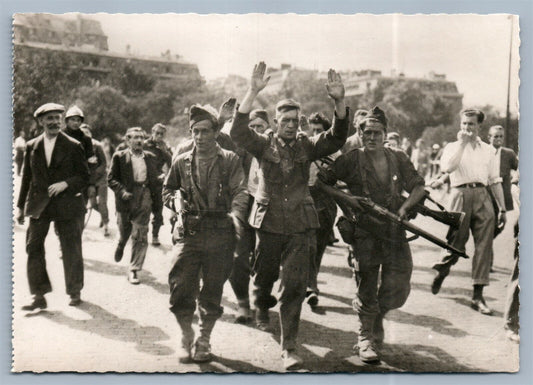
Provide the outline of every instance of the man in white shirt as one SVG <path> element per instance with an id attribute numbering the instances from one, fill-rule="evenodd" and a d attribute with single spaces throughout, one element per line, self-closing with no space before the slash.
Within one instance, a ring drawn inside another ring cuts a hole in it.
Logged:
<path id="1" fill-rule="evenodd" d="M 465 213 L 465 217 L 461 226 L 452 239 L 452 245 L 463 251 L 471 228 L 474 237 L 475 251 L 472 262 L 472 271 L 473 293 L 471 307 L 485 315 L 492 315 L 492 310 L 487 306 L 483 297 L 483 287 L 489 284 L 490 262 L 495 222 L 496 218 L 499 224 L 504 225 L 506 221 L 505 208 L 501 179 L 493 147 L 481 141 L 478 135 L 480 126 L 484 119 L 483 111 L 468 109 L 461 112 L 461 128 L 457 136 L 458 140 L 447 145 L 443 152 L 441 160 L 441 170 L 450 175 L 451 190 L 451 211 L 461 211 Z M 442 260 L 432 267 L 438 271 L 432 285 L 432 293 L 437 295 L 445 277 L 449 274 L 450 268 L 458 261 L 458 256 L 453 254 L 446 254 Z M 500 210 L 499 217 L 495 218 L 493 206 L 486 186 L 489 186 Z"/>

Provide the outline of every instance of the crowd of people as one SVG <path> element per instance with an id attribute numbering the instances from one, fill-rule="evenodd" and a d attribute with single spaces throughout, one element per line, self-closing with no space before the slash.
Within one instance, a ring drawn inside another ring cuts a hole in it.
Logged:
<path id="1" fill-rule="evenodd" d="M 235 322 L 254 323 L 261 331 L 272 332 L 269 310 L 279 303 L 281 358 L 287 371 L 302 365 L 297 342 L 302 305 L 318 306 L 320 295 L 317 278 L 326 246 L 332 242 L 338 205 L 325 186 L 338 186 L 351 194 L 350 210 L 340 205 L 344 217 L 355 215 L 341 234 L 349 246 L 357 289 L 353 304 L 358 320 L 356 349 L 363 362 L 379 362 L 379 348 L 384 338 L 383 320 L 388 311 L 401 307 L 409 296 L 413 262 L 406 233 L 371 220 L 357 199 L 364 197 L 405 219 L 424 198 L 427 181 L 436 188 L 448 183 L 451 189 L 451 210 L 466 213 L 459 230 L 449 237 L 450 244 L 463 251 L 471 228 L 476 246 L 472 266 L 472 309 L 490 316 L 491 312 L 483 297 L 483 287 L 489 284 L 493 238 L 506 223 L 506 211 L 512 209 L 510 170 L 517 170 L 517 156 L 503 146 L 503 127 L 490 128 L 490 144 L 481 141 L 478 135 L 484 116 L 480 110 L 463 110 L 456 142 L 426 150 L 420 138 L 412 150 L 408 139 L 388 130 L 387 114 L 378 107 L 355 111 L 353 124 L 345 102 L 343 81 L 337 71 L 329 70 L 326 89 L 336 109 L 331 120 L 319 111 L 305 117 L 298 102 L 287 98 L 276 103 L 273 120 L 264 109 L 254 109 L 259 94 L 269 84 L 264 62 L 255 65 L 247 92 L 240 104 L 232 97 L 217 110 L 210 106 L 195 104 L 189 110 L 190 137 L 172 151 L 165 142 L 166 126 L 156 123 L 149 136 L 139 127 L 128 128 L 120 146 L 95 140 L 80 108 L 47 103 L 33 113 L 42 133 L 25 143 L 23 132 L 14 144 L 17 174 L 22 173 L 17 219 L 20 224 L 29 216 L 26 245 L 28 283 L 34 300 L 22 309 L 32 311 L 47 308 L 45 294 L 52 290 L 46 269 L 44 242 L 52 221 L 60 241 L 69 305 L 79 306 L 84 282 L 82 248 L 82 234 L 88 207 L 100 214 L 104 236 L 109 236 L 108 186 L 114 193 L 119 236 L 113 259 L 121 262 L 129 237 L 132 245 L 127 278 L 131 284 L 141 284 L 139 276 L 149 247 L 150 216 L 152 220 L 151 244 L 158 247 L 164 206 L 172 212 L 174 259 L 168 278 L 171 310 L 181 331 L 181 361 L 205 362 L 211 360 L 211 334 L 224 309 L 221 305 L 223 286 L 228 279 L 237 299 L 238 313 Z M 446 252 L 434 267 L 437 271 L 431 290 L 436 295 L 459 256 Z M 517 309 L 506 314 L 506 325 L 512 338 L 518 340 Z M 517 291 L 510 295 L 510 309 L 516 308 Z M 192 321 L 196 310 L 199 316 L 196 331 Z M 273 295 L 273 286 L 279 280 L 279 295 Z M 356 133 L 348 136 L 352 123 Z"/>

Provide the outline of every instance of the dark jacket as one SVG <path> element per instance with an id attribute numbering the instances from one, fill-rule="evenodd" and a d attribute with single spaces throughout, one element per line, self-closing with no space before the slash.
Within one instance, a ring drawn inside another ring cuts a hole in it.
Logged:
<path id="1" fill-rule="evenodd" d="M 236 196 L 243 194 L 245 188 L 243 183 L 244 175 L 238 156 L 234 153 L 223 149 L 217 146 L 217 158 L 213 166 L 209 170 L 207 191 L 200 191 L 197 182 L 193 179 L 194 169 L 195 148 L 178 156 L 174 162 L 163 186 L 163 200 L 166 206 L 173 209 L 172 200 L 176 191 L 180 190 L 183 197 L 187 204 L 189 212 L 202 215 L 230 213 Z"/>
<path id="2" fill-rule="evenodd" d="M 230 132 L 231 137 L 236 145 L 243 148 L 258 159 L 259 164 L 257 189 L 254 193 L 254 200 L 249 219 L 249 224 L 254 228 L 273 233 L 284 234 L 300 233 L 312 228 L 318 228 L 319 224 L 317 215 L 308 186 L 310 163 L 315 160 L 333 153 L 340 149 L 346 141 L 348 129 L 348 121 L 349 111 L 347 111 L 346 118 L 342 119 L 335 118 L 332 128 L 311 138 L 300 134 L 292 144 L 285 144 L 276 134 L 272 135 L 259 134 L 248 127 L 249 119 L 247 114 L 237 113 Z"/>
<path id="3" fill-rule="evenodd" d="M 157 143 L 151 139 L 146 140 L 143 147 L 144 151 L 151 152 L 156 158 L 156 167 L 157 171 L 161 174 L 164 166 L 166 164 L 169 170 L 172 163 L 172 153 L 170 148 L 165 144 L 164 148 L 159 147 Z"/>
<path id="4" fill-rule="evenodd" d="M 500 171 L 500 175 L 502 178 L 502 186 L 503 190 L 506 209 L 509 211 L 514 209 L 513 200 L 511 192 L 511 170 L 518 170 L 518 160 L 517 156 L 513 150 L 508 148 L 503 147 L 501 148 Z"/>
<path id="5" fill-rule="evenodd" d="M 79 142 L 60 132 L 57 137 L 49 167 L 47 167 L 44 146 L 44 133 L 28 142 L 26 148 L 21 186 L 17 206 L 25 211 L 25 215 L 38 219 L 46 208 L 47 214 L 56 220 L 66 220 L 85 213 L 85 203 L 80 192 L 87 187 L 89 176 L 89 170 L 82 146 Z M 67 189 L 53 198 L 48 197 L 48 187 L 53 184 L 64 180 L 68 185 Z"/>
<path id="6" fill-rule="evenodd" d="M 120 197 L 124 191 L 132 193 L 135 183 L 133 175 L 133 169 L 131 159 L 131 152 L 129 148 L 125 150 L 115 152 L 112 159 L 111 166 L 108 176 L 108 184 L 115 194 L 115 203 L 117 212 L 126 212 L 130 210 L 130 205 L 131 201 L 124 200 Z M 159 190 L 157 177 L 158 175 L 156 168 L 156 161 L 155 156 L 148 152 L 143 152 L 147 170 L 147 178 L 146 185 L 150 190 L 152 203 L 161 201 L 157 199 Z"/>
<path id="7" fill-rule="evenodd" d="M 94 152 L 92 143 L 92 139 L 79 129 L 77 130 L 72 130 L 67 127 L 66 127 L 63 132 L 74 139 L 81 143 L 85 153 L 86 159 L 88 159 L 94 155 L 95 155 Z"/>
<path id="8" fill-rule="evenodd" d="M 102 145 L 99 141 L 92 139 L 93 149 L 97 158 L 97 162 L 94 166 L 90 167 L 90 179 L 89 184 L 93 185 L 107 183 L 107 162 L 105 154 Z"/>

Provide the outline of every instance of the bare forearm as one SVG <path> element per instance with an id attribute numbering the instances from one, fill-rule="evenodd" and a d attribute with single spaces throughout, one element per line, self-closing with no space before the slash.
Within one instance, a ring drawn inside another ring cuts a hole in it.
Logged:
<path id="1" fill-rule="evenodd" d="M 250 113 L 253 108 L 253 103 L 258 94 L 258 91 L 254 90 L 251 88 L 249 88 L 243 100 L 238 109 L 240 113 L 246 114 Z"/>

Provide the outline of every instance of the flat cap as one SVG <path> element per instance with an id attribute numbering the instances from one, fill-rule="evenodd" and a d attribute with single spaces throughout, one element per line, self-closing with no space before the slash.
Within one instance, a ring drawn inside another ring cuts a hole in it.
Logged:
<path id="1" fill-rule="evenodd" d="M 39 116 L 49 112 L 56 111 L 63 113 L 65 111 L 65 107 L 62 105 L 54 103 L 47 103 L 40 106 L 40 107 L 36 109 L 33 116 L 34 116 L 34 118 L 40 117 Z"/>
<path id="2" fill-rule="evenodd" d="M 77 106 L 74 105 L 68 109 L 65 115 L 65 119 L 70 118 L 68 117 L 78 116 L 84 119 L 84 115 L 82 110 Z"/>
<path id="3" fill-rule="evenodd" d="M 251 121 L 257 118 L 259 118 L 263 120 L 268 123 L 269 123 L 269 121 L 268 114 L 266 110 L 256 109 L 252 111 L 251 111 L 249 116 L 249 120 Z"/>
<path id="4" fill-rule="evenodd" d="M 279 101 L 276 106 L 276 111 L 278 112 L 282 112 L 290 110 L 298 109 L 298 111 L 301 107 L 300 104 L 292 99 L 286 99 Z"/>
<path id="5" fill-rule="evenodd" d="M 189 110 L 189 127 L 192 128 L 194 124 L 204 120 L 208 120 L 212 122 L 213 128 L 218 129 L 218 113 L 216 109 L 210 105 L 202 105 L 196 104 L 191 106 Z"/>

